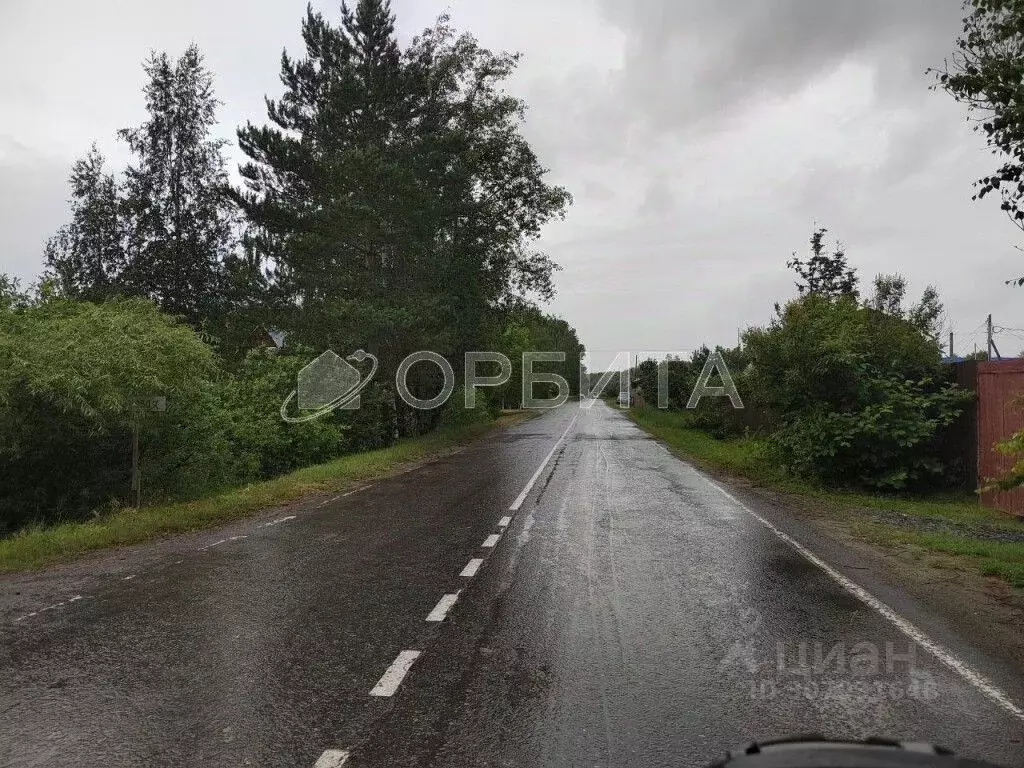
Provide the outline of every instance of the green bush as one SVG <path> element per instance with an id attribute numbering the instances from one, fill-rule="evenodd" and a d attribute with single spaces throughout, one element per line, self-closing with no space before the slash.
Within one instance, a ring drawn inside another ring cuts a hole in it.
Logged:
<path id="1" fill-rule="evenodd" d="M 261 348 L 250 352 L 231 378 L 225 383 L 224 406 L 227 416 L 227 438 L 238 459 L 237 473 L 240 479 L 248 480 L 272 477 L 301 466 L 321 462 L 340 455 L 345 451 L 344 425 L 340 421 L 342 412 L 337 411 L 324 417 L 303 423 L 287 423 L 281 417 L 279 408 L 295 387 L 298 373 L 314 356 L 307 350 L 297 350 L 290 354 L 271 355 Z"/>
<path id="2" fill-rule="evenodd" d="M 466 426 L 470 424 L 490 422 L 495 416 L 495 406 L 487 395 L 488 390 L 483 388 L 478 389 L 474 408 L 470 409 L 465 407 L 465 388 L 457 385 L 449 398 L 442 408 L 440 415 L 440 425 L 445 428 Z M 500 404 L 497 409 L 500 413 Z"/>
<path id="3" fill-rule="evenodd" d="M 952 423 L 970 397 L 962 390 L 944 383 L 938 344 L 910 321 L 858 303 L 855 297 L 809 294 L 789 303 L 768 327 L 750 330 L 743 336 L 749 365 L 743 375 L 752 406 L 768 411 L 779 425 L 771 441 L 777 459 L 799 476 L 845 485 L 892 489 L 915 488 L 944 483 L 945 469 L 939 458 L 938 439 L 942 429 Z"/>
<path id="4" fill-rule="evenodd" d="M 0 475 L 6 480 L 0 488 L 0 529 L 16 527 L 32 521 L 80 516 L 127 494 L 130 464 L 130 436 L 133 425 L 145 436 L 174 420 L 180 406 L 166 414 L 151 410 L 151 397 L 165 396 L 170 404 L 186 404 L 194 419 L 217 372 L 212 351 L 191 331 L 144 300 L 118 300 L 103 304 L 50 300 L 0 307 Z M 215 472 L 215 455 L 224 443 L 217 443 L 215 428 L 200 463 L 168 450 L 164 460 Z M 201 429 L 193 428 L 191 434 L 176 445 L 193 452 L 202 444 Z"/>
<path id="5" fill-rule="evenodd" d="M 942 483 L 945 467 L 937 457 L 936 439 L 941 429 L 954 421 L 971 395 L 953 386 L 936 387 L 930 380 L 913 381 L 894 375 L 884 375 L 867 366 L 861 366 L 853 395 L 853 403 L 844 410 L 837 410 L 827 402 L 812 402 L 790 415 L 782 428 L 770 437 L 769 446 L 779 461 L 799 476 L 838 485 L 859 486 L 882 490 L 916 489 Z"/>

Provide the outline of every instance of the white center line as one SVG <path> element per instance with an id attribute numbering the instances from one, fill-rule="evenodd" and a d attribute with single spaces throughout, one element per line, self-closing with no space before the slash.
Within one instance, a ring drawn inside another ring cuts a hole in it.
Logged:
<path id="1" fill-rule="evenodd" d="M 360 487 L 342 494 L 341 495 L 342 497 L 346 497 L 370 488 L 372 484 L 364 486 Z"/>
<path id="2" fill-rule="evenodd" d="M 293 515 L 271 521 L 263 524 L 257 527 L 261 528 L 265 527 L 269 527 L 283 523 L 297 518 Z"/>
<path id="3" fill-rule="evenodd" d="M 245 535 L 238 535 L 217 541 L 209 545 L 200 548 L 198 551 L 204 551 L 217 546 L 234 541 L 244 539 L 248 537 Z"/>
<path id="4" fill-rule="evenodd" d="M 918 628 L 872 594 L 834 569 L 797 541 L 741 502 L 722 487 L 702 473 L 698 473 L 713 487 L 736 505 L 822 570 L 842 587 L 879 613 L 914 642 L 926 649 L 942 663 L 958 674 L 1005 711 L 1019 719 L 1024 720 L 1024 711 L 1011 700 L 1009 696 L 942 646 L 933 641 Z"/>
<path id="5" fill-rule="evenodd" d="M 571 429 L 579 415 L 579 410 L 550 451 L 529 481 L 509 508 L 509 510 L 515 512 L 520 508 L 544 469 Z"/>
<path id="6" fill-rule="evenodd" d="M 482 544 L 482 547 L 491 548 L 495 546 L 498 542 L 500 538 L 499 534 L 491 534 L 486 538 Z"/>
<path id="7" fill-rule="evenodd" d="M 15 619 L 14 622 L 17 623 L 36 616 L 44 612 L 57 609 L 80 600 L 89 599 L 85 596 L 80 595 L 76 595 L 66 600 L 53 605 L 47 606 Z"/>
<path id="8" fill-rule="evenodd" d="M 394 694 L 416 659 L 420 656 L 421 652 L 416 650 L 407 650 L 400 652 L 395 660 L 385 672 L 374 688 L 370 691 L 370 695 L 388 697 Z"/>
<path id="9" fill-rule="evenodd" d="M 447 614 L 457 601 L 459 592 L 446 594 L 443 596 L 433 610 L 427 616 L 426 621 L 431 622 L 439 622 L 444 620 Z"/>
<path id="10" fill-rule="evenodd" d="M 476 575 L 483 562 L 482 558 L 472 558 L 459 575 L 463 577 L 472 577 Z"/>
<path id="11" fill-rule="evenodd" d="M 324 751 L 313 767 L 316 768 L 339 768 L 347 761 L 349 754 L 348 750 L 329 749 Z"/>
<path id="12" fill-rule="evenodd" d="M 498 524 L 500 528 L 505 528 L 509 526 L 512 520 L 511 516 L 505 516 L 500 519 Z"/>

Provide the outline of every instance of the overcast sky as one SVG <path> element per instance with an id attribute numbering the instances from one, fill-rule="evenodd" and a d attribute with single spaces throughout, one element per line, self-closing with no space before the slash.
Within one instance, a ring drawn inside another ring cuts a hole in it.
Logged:
<path id="1" fill-rule="evenodd" d="M 737 328 L 768 321 L 774 303 L 794 295 L 793 278 L 784 265 L 794 250 L 804 255 L 815 222 L 841 240 L 864 281 L 880 271 L 900 271 L 916 296 L 928 282 L 940 288 L 959 352 L 985 345 L 982 323 L 990 311 L 997 325 L 1024 329 L 1024 288 L 1005 287 L 1004 280 L 1024 273 L 1024 255 L 1012 247 L 1023 240 L 993 200 L 971 202 L 971 182 L 997 163 L 967 124 L 964 111 L 943 92 L 929 92 L 925 67 L 941 65 L 959 31 L 959 0 L 732 0 L 728 2 L 665 0 L 392 0 L 401 37 L 408 39 L 447 7 L 457 28 L 473 32 L 486 47 L 522 51 L 523 63 L 511 86 L 530 106 L 525 129 L 555 181 L 568 187 L 576 199 L 566 221 L 549 226 L 541 243 L 562 266 L 551 310 L 571 321 L 590 350 L 689 350 L 702 343 L 735 343 Z M 40 272 L 43 241 L 67 218 L 67 171 L 94 139 L 118 167 L 127 160 L 114 132 L 143 119 L 141 62 L 151 48 L 178 54 L 193 40 L 205 52 L 223 102 L 221 135 L 233 140 L 237 124 L 264 121 L 263 96 L 279 96 L 278 66 L 281 48 L 301 54 L 299 28 L 306 0 L 49 0 L 0 0 L 0 268 L 30 281 Z M 996 336 L 1004 356 L 1024 350 L 1023 332 Z M 315 2 L 329 17 L 338 19 L 337 4 Z"/>

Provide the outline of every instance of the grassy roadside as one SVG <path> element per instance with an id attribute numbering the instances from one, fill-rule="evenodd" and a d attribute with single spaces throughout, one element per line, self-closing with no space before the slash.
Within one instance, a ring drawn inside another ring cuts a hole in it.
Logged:
<path id="1" fill-rule="evenodd" d="M 975 498 L 966 496 L 947 498 L 909 498 L 849 492 L 820 488 L 795 480 L 767 458 L 762 441 L 749 438 L 720 440 L 688 427 L 685 414 L 649 409 L 633 409 L 628 413 L 641 428 L 665 442 L 673 451 L 702 467 L 740 476 L 758 486 L 791 494 L 801 500 L 814 503 L 801 505 L 813 509 L 813 514 L 838 525 L 860 540 L 902 553 L 915 560 L 927 559 L 929 564 L 975 569 L 983 575 L 998 577 L 1016 587 L 1024 587 L 1024 523 L 996 510 L 981 506 Z"/>
<path id="2" fill-rule="evenodd" d="M 496 420 L 445 429 L 416 438 L 403 440 L 388 448 L 345 456 L 328 463 L 303 468 L 278 478 L 229 490 L 195 501 L 120 511 L 96 520 L 27 529 L 0 540 L 0 573 L 31 569 L 73 559 L 95 550 L 133 544 L 167 535 L 210 528 L 264 509 L 294 501 L 313 492 L 334 492 L 389 475 L 406 464 L 430 458 L 458 445 L 471 441 L 500 426 L 508 426 L 530 417 L 527 412 L 506 413 Z"/>

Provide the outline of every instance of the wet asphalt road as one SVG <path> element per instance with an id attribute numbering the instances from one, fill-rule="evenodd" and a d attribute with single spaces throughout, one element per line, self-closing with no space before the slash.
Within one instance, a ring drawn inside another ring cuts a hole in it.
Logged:
<path id="1" fill-rule="evenodd" d="M 601 402 L 588 410 L 571 404 L 470 445 L 462 451 L 334 501 L 312 500 L 276 519 L 203 534 L 187 552 L 152 555 L 127 579 L 111 565 L 109 576 L 72 583 L 65 571 L 0 578 L 0 766 L 290 766 L 337 765 L 344 749 L 348 766 L 695 766 L 744 741 L 812 730 L 843 737 L 878 735 L 937 742 L 973 756 L 1024 767 L 1024 719 L 1010 710 L 1021 702 L 1021 670 L 1007 670 L 890 586 L 879 596 L 928 634 L 913 641 L 882 613 L 858 599 L 733 499 Z M 1001 703 L 966 671 L 952 668 L 961 661 L 982 673 L 1012 700 Z M 405 678 L 385 673 L 402 651 L 420 651 Z M 67 592 L 50 611 L 24 610 L 26 599 Z M 426 621 L 445 593 L 459 596 L 443 621 Z M 839 552 L 819 553 L 840 571 L 860 580 Z M 926 646 L 933 640 L 952 653 L 943 664 Z M 473 577 L 464 570 L 475 557 L 484 561 Z"/>

